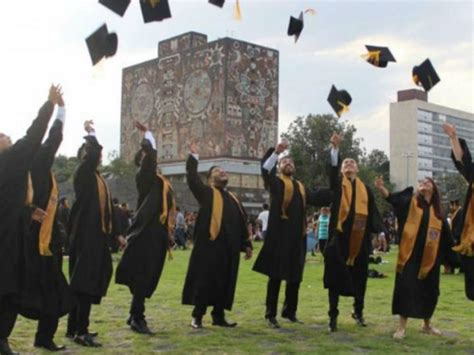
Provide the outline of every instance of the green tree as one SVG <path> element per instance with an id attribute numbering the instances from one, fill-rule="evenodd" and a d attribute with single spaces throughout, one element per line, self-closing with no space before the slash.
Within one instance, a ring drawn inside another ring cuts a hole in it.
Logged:
<path id="1" fill-rule="evenodd" d="M 54 163 L 52 168 L 58 182 L 61 183 L 71 180 L 75 170 L 78 164 L 78 159 L 75 157 L 67 157 L 63 155 L 58 155 L 55 159 Z"/>
<path id="2" fill-rule="evenodd" d="M 136 173 L 137 169 L 133 162 L 129 162 L 123 159 L 119 156 L 117 151 L 113 151 L 108 154 L 109 164 L 102 167 L 101 172 L 106 175 L 111 175 L 117 178 L 127 178 L 134 177 Z"/>

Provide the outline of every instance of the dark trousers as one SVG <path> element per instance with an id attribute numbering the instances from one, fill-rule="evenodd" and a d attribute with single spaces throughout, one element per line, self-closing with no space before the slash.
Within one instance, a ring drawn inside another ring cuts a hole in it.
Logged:
<path id="1" fill-rule="evenodd" d="M 339 293 L 333 289 L 329 289 L 328 293 L 329 295 L 329 310 L 328 314 L 330 318 L 336 318 L 339 313 L 338 307 L 339 299 Z M 358 316 L 362 317 L 363 315 L 364 303 L 365 287 L 363 291 L 354 296 L 354 301 L 353 305 L 354 313 Z"/>
<path id="2" fill-rule="evenodd" d="M 175 241 L 179 247 L 182 247 L 184 251 L 186 248 L 186 233 L 184 228 L 177 228 L 175 231 Z"/>
<path id="3" fill-rule="evenodd" d="M 200 319 L 205 315 L 207 310 L 207 306 L 201 305 L 195 305 L 195 306 L 192 313 L 192 317 Z M 223 306 L 215 305 L 214 305 L 212 310 L 211 315 L 213 319 L 223 319 L 225 315 Z"/>
<path id="4" fill-rule="evenodd" d="M 18 305 L 15 301 L 15 295 L 6 295 L 0 297 L 0 339 L 7 339 L 10 335 L 15 325 L 18 314 Z"/>
<path id="5" fill-rule="evenodd" d="M 461 257 L 461 262 L 462 264 L 465 277 L 465 291 L 466 297 L 470 300 L 474 301 L 474 257 L 462 256 Z"/>
<path id="6" fill-rule="evenodd" d="M 291 283 L 287 282 L 286 285 L 284 305 L 283 304 L 282 315 L 284 317 L 292 317 L 296 315 L 297 308 L 298 302 L 298 295 L 299 291 L 300 283 Z M 265 318 L 274 318 L 277 314 L 278 298 L 281 284 L 281 280 L 269 279 L 267 286 L 266 309 Z"/>
<path id="7" fill-rule="evenodd" d="M 37 332 L 35 337 L 35 341 L 45 343 L 52 341 L 57 330 L 59 321 L 58 317 L 47 316 L 42 318 L 38 321 Z"/>
<path id="8" fill-rule="evenodd" d="M 136 320 L 144 320 L 145 318 L 145 297 L 144 297 L 142 292 L 138 291 L 134 291 L 133 294 L 132 301 L 130 309 L 130 317 Z"/>
<path id="9" fill-rule="evenodd" d="M 68 318 L 67 333 L 70 334 L 84 335 L 88 333 L 89 320 L 90 316 L 91 308 L 91 302 L 89 296 L 81 293 L 76 292 L 75 295 L 77 301 L 75 306 L 70 313 Z"/>

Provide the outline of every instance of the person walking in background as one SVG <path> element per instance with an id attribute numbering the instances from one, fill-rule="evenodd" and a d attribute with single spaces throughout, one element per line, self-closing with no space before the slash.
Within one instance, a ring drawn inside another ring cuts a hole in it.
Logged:
<path id="1" fill-rule="evenodd" d="M 181 211 L 180 207 L 176 207 L 175 228 L 175 234 L 174 232 L 175 240 L 177 246 L 182 248 L 182 250 L 186 250 L 187 239 L 186 236 L 186 222 L 183 214 Z"/>
<path id="2" fill-rule="evenodd" d="M 323 255 L 329 235 L 329 228 L 330 212 L 330 208 L 328 207 L 322 207 L 320 210 L 320 215 L 318 221 L 318 240 L 319 250 Z"/>

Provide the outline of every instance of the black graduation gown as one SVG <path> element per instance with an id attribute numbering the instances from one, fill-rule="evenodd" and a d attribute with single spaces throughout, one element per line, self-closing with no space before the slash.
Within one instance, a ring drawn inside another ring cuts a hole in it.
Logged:
<path id="1" fill-rule="evenodd" d="M 468 183 L 468 187 L 462 212 L 461 221 L 458 226 L 458 227 L 454 232 L 461 235 L 472 194 L 474 193 L 474 163 L 470 152 L 466 142 L 464 139 L 459 139 L 464 154 L 463 155 L 462 162 L 458 162 L 452 153 L 451 157 L 457 169 L 464 177 Z M 465 255 L 460 255 L 461 261 L 466 278 L 466 295 L 469 299 L 474 300 L 474 295 L 472 292 L 468 292 L 468 287 L 471 291 L 474 287 L 474 285 L 467 286 L 467 282 L 474 282 L 474 257 L 470 257 Z"/>
<path id="2" fill-rule="evenodd" d="M 198 161 L 190 155 L 186 163 L 187 181 L 192 193 L 199 203 L 199 209 L 194 232 L 195 243 L 191 255 L 182 295 L 182 304 L 206 306 L 215 305 L 221 306 L 228 310 L 231 310 L 234 298 L 240 259 L 240 251 L 245 251 L 246 247 L 251 247 L 246 226 L 246 216 L 241 213 L 241 209 L 225 189 L 220 189 L 223 200 L 223 214 L 220 233 L 214 241 L 210 240 L 210 223 L 212 211 L 213 190 L 202 182 L 197 171 Z"/>
<path id="3" fill-rule="evenodd" d="M 340 167 L 329 166 L 328 170 L 330 183 L 330 187 L 334 194 L 333 202 L 331 208 L 331 216 L 329 226 L 329 236 L 324 253 L 324 261 L 325 265 L 324 274 L 324 287 L 335 291 L 342 296 L 353 296 L 363 294 L 366 287 L 368 272 L 368 266 L 369 256 L 372 250 L 371 239 L 371 234 L 384 231 L 382 220 L 378 211 L 371 189 L 366 185 L 368 197 L 368 214 L 365 232 L 359 254 L 356 259 L 353 266 L 346 265 L 349 252 L 350 237 L 355 214 L 356 189 L 354 179 L 352 201 L 349 214 L 342 226 L 343 232 L 338 232 L 337 229 L 338 218 L 342 188 L 342 178 L 340 175 Z M 338 161 L 340 165 L 341 161 L 339 156 Z"/>
<path id="4" fill-rule="evenodd" d="M 430 212 L 430 205 L 426 204 L 423 207 L 423 215 L 411 256 L 406 263 L 402 272 L 396 274 L 395 284 L 392 305 L 392 313 L 411 318 L 429 319 L 433 314 L 438 300 L 439 294 L 440 265 L 449 255 L 453 242 L 449 226 L 445 219 L 443 222 L 438 252 L 435 263 L 433 267 L 425 279 L 421 280 L 418 277 L 424 249 L 425 245 Z M 413 195 L 413 188 L 408 188 L 400 192 L 390 194 L 386 201 L 392 204 L 396 216 L 398 220 L 400 243 L 402 237 L 403 231 L 410 207 L 411 200 Z"/>
<path id="5" fill-rule="evenodd" d="M 48 101 L 40 109 L 36 118 L 23 138 L 19 140 L 7 150 L 0 154 L 0 271 L 0 298 L 5 295 L 20 292 L 20 270 L 22 257 L 20 252 L 22 248 L 20 235 L 28 227 L 31 216 L 31 209 L 25 209 L 25 201 L 27 189 L 27 178 L 31 163 L 40 146 L 48 126 L 49 121 L 54 109 L 54 105 Z M 25 215 L 25 219 L 21 220 L 22 215 Z"/>
<path id="6" fill-rule="evenodd" d="M 52 256 L 43 256 L 39 254 L 39 236 L 41 225 L 37 222 L 32 222 L 25 236 L 24 243 L 24 281 L 21 300 L 20 314 L 28 318 L 37 319 L 45 316 L 60 317 L 68 313 L 72 305 L 72 295 L 62 270 L 60 230 L 55 216 L 50 245 Z M 62 140 L 62 124 L 61 120 L 56 120 L 50 130 L 48 138 L 42 145 L 35 157 L 31 169 L 31 175 L 34 192 L 33 204 L 46 212 L 52 187 L 51 170 L 56 152 Z"/>
<path id="7" fill-rule="evenodd" d="M 137 211 L 132 224 L 128 231 L 127 241 L 128 243 L 116 271 L 116 283 L 128 286 L 133 294 L 135 290 L 148 298 L 152 296 L 157 287 L 164 265 L 168 248 L 168 232 L 167 225 L 160 224 L 160 216 L 162 212 L 163 201 L 163 181 L 156 175 L 157 161 L 157 152 L 150 146 L 143 144 L 145 155 L 136 178 L 136 182 L 138 193 Z M 171 191 L 168 195 L 168 206 L 171 206 L 172 198 Z"/>
<path id="8" fill-rule="evenodd" d="M 88 136 L 86 155 L 75 172 L 74 179 L 75 200 L 71 208 L 68 224 L 68 231 L 70 239 L 70 253 L 69 264 L 70 286 L 73 291 L 89 296 L 90 302 L 98 304 L 106 294 L 113 270 L 111 254 L 108 244 L 109 235 L 105 234 L 102 230 L 99 197 L 96 178 L 96 173 L 100 160 L 102 147 L 94 136 Z M 106 224 L 110 220 L 114 221 L 113 215 L 113 209 L 106 208 Z M 115 235 L 114 230 L 110 235 Z"/>
<path id="9" fill-rule="evenodd" d="M 262 175 L 266 187 L 270 193 L 271 203 L 267 231 L 264 243 L 252 270 L 267 275 L 270 279 L 283 280 L 292 283 L 301 283 L 306 256 L 306 213 L 300 191 L 297 182 L 293 180 L 293 197 L 287 209 L 288 219 L 281 219 L 284 190 L 284 183 L 276 176 L 276 166 L 269 172 L 261 167 Z M 327 206 L 331 203 L 332 194 L 329 189 L 322 189 L 310 190 L 305 188 L 306 204 L 317 206 Z M 261 160 L 262 166 L 273 153 L 275 148 L 270 148 Z"/>

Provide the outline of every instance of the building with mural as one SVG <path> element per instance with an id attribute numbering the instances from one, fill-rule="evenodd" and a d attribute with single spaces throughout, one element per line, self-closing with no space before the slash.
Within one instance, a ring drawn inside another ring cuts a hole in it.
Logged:
<path id="1" fill-rule="evenodd" d="M 230 38 L 223 38 L 208 43 L 206 35 L 190 32 L 160 42 L 158 46 L 158 58 L 125 68 L 122 75 L 121 138 L 121 157 L 131 161 L 140 144 L 140 135 L 133 125 L 134 119 L 146 123 L 157 139 L 158 156 L 162 172 L 170 178 L 176 188 L 178 203 L 185 208 L 195 209 L 196 205 L 185 185 L 185 173 L 184 162 L 189 152 L 189 144 L 194 141 L 200 146 L 200 172 L 204 174 L 212 165 L 220 165 L 230 174 L 229 187 L 239 194 L 247 208 L 254 211 L 259 208 L 266 197 L 260 175 L 260 159 L 267 149 L 276 144 L 278 128 L 278 92 L 279 58 L 278 51 Z"/>

